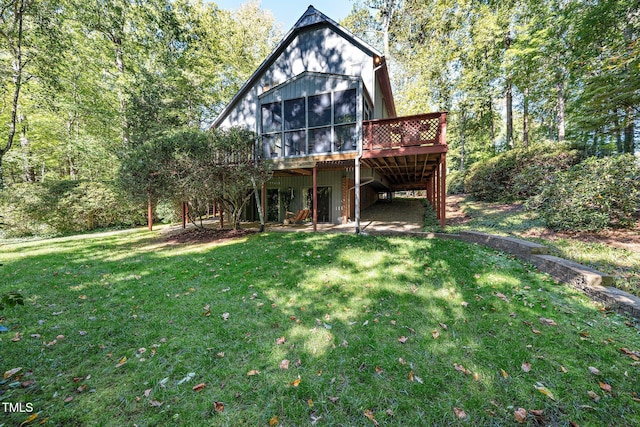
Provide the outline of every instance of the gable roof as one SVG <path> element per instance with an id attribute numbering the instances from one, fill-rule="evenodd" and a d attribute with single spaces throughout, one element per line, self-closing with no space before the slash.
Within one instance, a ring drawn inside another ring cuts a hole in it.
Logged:
<path id="1" fill-rule="evenodd" d="M 384 95 L 384 99 L 387 109 L 392 116 L 395 116 L 395 107 L 393 100 L 386 63 L 382 54 L 363 40 L 359 38 L 330 18 L 310 5 L 305 12 L 298 20 L 272 52 L 260 65 L 243 85 L 233 98 L 225 107 L 214 121 L 211 127 L 217 127 L 227 116 L 232 109 L 253 86 L 264 72 L 266 71 L 294 39 L 302 29 L 306 29 L 314 26 L 327 25 L 337 33 L 369 55 L 373 57 L 377 57 L 381 58 L 381 64 L 375 73 L 381 77 L 380 81 L 380 85 Z"/>

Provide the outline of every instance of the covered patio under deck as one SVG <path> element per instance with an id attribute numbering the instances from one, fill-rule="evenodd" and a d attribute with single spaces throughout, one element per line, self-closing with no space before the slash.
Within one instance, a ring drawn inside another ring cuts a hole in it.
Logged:
<path id="1" fill-rule="evenodd" d="M 446 223 L 445 211 L 446 197 L 446 112 L 439 112 L 430 114 L 366 121 L 362 125 L 362 151 L 355 153 L 337 153 L 330 155 L 292 159 L 279 159 L 274 161 L 274 176 L 311 176 L 313 184 L 313 197 L 312 220 L 314 230 L 317 230 L 318 215 L 317 208 L 317 171 L 338 170 L 354 170 L 354 184 L 351 188 L 347 185 L 346 192 L 355 188 L 355 222 L 356 232 L 360 232 L 360 188 L 363 184 L 361 180 L 361 169 L 370 169 L 376 172 L 382 179 L 373 183 L 367 180 L 364 184 L 375 185 L 380 192 L 387 191 L 391 192 L 409 190 L 426 190 L 427 198 L 436 212 L 442 228 Z M 265 187 L 263 186 L 262 209 L 266 208 Z M 343 203 L 349 204 L 349 196 L 343 196 Z"/>

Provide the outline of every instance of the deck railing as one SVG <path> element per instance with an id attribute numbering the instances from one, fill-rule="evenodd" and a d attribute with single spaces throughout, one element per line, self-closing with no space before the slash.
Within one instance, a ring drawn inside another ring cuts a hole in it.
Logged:
<path id="1" fill-rule="evenodd" d="M 380 150 L 414 146 L 437 145 L 446 145 L 445 131 L 446 127 L 446 112 L 438 112 L 426 114 L 385 119 L 379 119 L 367 121 L 363 121 L 363 150 Z"/>

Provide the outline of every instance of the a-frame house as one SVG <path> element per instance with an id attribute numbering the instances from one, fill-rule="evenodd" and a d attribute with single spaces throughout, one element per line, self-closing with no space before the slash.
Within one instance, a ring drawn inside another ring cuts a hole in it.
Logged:
<path id="1" fill-rule="evenodd" d="M 309 211 L 314 228 L 318 222 L 354 224 L 356 232 L 360 232 L 360 211 L 378 200 L 379 195 L 404 190 L 425 190 L 443 226 L 445 222 L 446 126 L 446 113 L 441 112 L 397 118 L 387 65 L 381 53 L 314 8 L 310 6 L 283 39 L 246 82 L 213 123 L 214 127 L 242 126 L 258 134 L 258 150 L 262 158 L 273 162 L 274 177 L 262 187 L 262 205 L 268 222 L 282 222 L 290 218 L 292 213 Z M 251 217 L 255 206 L 247 214 Z"/>

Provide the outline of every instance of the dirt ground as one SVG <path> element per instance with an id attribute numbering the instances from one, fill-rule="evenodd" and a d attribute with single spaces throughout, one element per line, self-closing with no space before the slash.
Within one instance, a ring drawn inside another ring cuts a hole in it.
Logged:
<path id="1" fill-rule="evenodd" d="M 634 229 L 606 230 L 597 233 L 585 232 L 557 232 L 547 229 L 531 231 L 522 235 L 522 237 L 537 237 L 551 240 L 562 239 L 571 239 L 591 243 L 600 243 L 609 245 L 615 247 L 640 252 L 640 220 L 638 220 Z M 448 195 L 446 211 L 448 225 L 463 225 L 472 219 L 461 210 L 460 203 L 464 198 L 464 195 Z M 516 212 L 525 208 L 520 204 L 491 204 L 491 209 L 495 211 L 512 212 Z"/>

